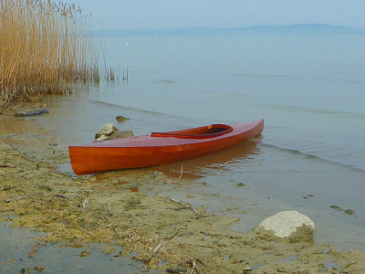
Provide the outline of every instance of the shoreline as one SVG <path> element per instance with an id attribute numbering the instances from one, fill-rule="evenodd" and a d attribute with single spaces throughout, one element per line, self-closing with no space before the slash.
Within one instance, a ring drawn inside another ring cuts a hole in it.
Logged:
<path id="1" fill-rule="evenodd" d="M 347 267 L 346 271 L 357 269 L 356 273 L 365 273 L 363 262 L 365 257 L 364 253 L 350 250 L 338 251 L 329 245 L 314 243 L 289 243 L 263 235 L 254 230 L 247 233 L 234 232 L 228 227 L 238 222 L 237 218 L 225 213 L 210 212 L 207 207 L 202 206 L 194 209 L 198 214 L 185 206 L 189 201 L 189 197 L 178 199 L 181 203 L 174 201 L 175 197 L 159 195 L 159 190 L 174 189 L 194 182 L 194 178 L 177 180 L 167 176 L 163 173 L 149 170 L 133 170 L 75 177 L 55 169 L 55 165 L 67 164 L 68 157 L 58 146 L 59 139 L 52 133 L 44 131 L 37 122 L 28 118 L 15 120 L 10 116 L 0 116 L 1 120 L 11 119 L 14 128 L 18 127 L 17 133 L 1 133 L 1 178 L 6 183 L 1 185 L 1 203 L 2 220 L 9 220 L 9 215 L 15 225 L 32 228 L 48 233 L 46 237 L 38 240 L 53 244 L 62 242 L 69 246 L 84 248 L 93 243 L 104 243 L 107 247 L 103 252 L 115 256 L 125 257 L 132 253 L 139 253 L 136 257 L 137 261 L 144 263 L 151 269 L 162 270 L 183 268 L 190 272 L 194 261 L 204 273 L 237 273 L 250 266 L 255 274 L 270 271 L 297 273 L 317 273 L 323 269 L 323 273 L 332 273 L 334 269 L 342 272 L 345 267 L 356 259 L 357 261 Z M 30 145 L 37 151 L 37 155 L 23 154 L 22 149 Z M 123 250 L 119 255 L 114 247 L 123 245 Z"/>

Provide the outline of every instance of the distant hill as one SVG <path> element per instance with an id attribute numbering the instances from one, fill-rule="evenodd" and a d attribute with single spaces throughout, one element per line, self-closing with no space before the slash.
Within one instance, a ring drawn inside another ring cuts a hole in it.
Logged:
<path id="1" fill-rule="evenodd" d="M 240 28 L 207 28 L 203 27 L 172 29 L 167 28 L 161 29 L 155 29 L 117 30 L 107 30 L 102 33 L 106 36 L 192 36 L 235 35 L 345 35 L 343 34 L 361 35 L 365 35 L 365 29 L 360 29 L 345 27 L 322 24 L 296 24 L 298 25 L 276 26 L 268 26 L 262 25 Z"/>

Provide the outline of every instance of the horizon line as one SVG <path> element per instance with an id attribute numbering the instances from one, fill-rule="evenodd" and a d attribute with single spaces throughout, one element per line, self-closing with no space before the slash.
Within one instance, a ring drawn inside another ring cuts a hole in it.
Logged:
<path id="1" fill-rule="evenodd" d="M 238 27 L 240 26 L 234 27 L 219 27 L 203 26 L 181 27 L 166 27 L 144 28 L 128 28 L 108 29 L 104 29 L 102 30 L 96 29 L 93 31 L 116 31 L 121 30 L 126 31 L 149 30 L 178 30 L 197 29 L 201 29 L 224 30 L 229 30 L 246 29 L 260 27 L 278 28 L 279 27 L 288 27 L 311 26 L 315 26 L 320 27 L 318 26 L 333 28 L 339 28 L 353 30 L 361 30 L 365 31 L 365 28 L 353 27 L 344 26 L 340 25 L 335 25 L 323 23 L 297 23 L 293 24 L 284 24 L 270 25 L 262 24 L 246 26 Z"/>

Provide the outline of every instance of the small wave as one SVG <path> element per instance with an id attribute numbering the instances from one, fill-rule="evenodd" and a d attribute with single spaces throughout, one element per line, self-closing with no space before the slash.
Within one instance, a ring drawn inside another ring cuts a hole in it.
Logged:
<path id="1" fill-rule="evenodd" d="M 101 105 L 105 106 L 114 107 L 120 109 L 142 113 L 156 116 L 157 115 L 169 117 L 173 117 L 172 115 L 166 114 L 161 112 L 153 111 L 146 110 L 132 107 L 124 106 L 112 103 L 102 101 L 94 100 L 89 100 L 90 102 Z"/>
<path id="2" fill-rule="evenodd" d="M 158 81 L 157 83 L 162 84 L 175 84 L 178 82 L 171 80 L 160 80 L 162 81 Z"/>
<path id="3" fill-rule="evenodd" d="M 222 75 L 226 76 L 239 77 L 253 79 L 251 78 L 255 78 L 276 79 L 280 80 L 282 79 L 286 80 L 287 79 L 291 79 L 296 78 L 290 75 L 283 75 L 265 74 L 242 74 L 232 73 L 226 74 L 228 73 L 224 73 L 220 75 Z"/>
<path id="4" fill-rule="evenodd" d="M 269 108 L 281 109 L 296 112 L 302 112 L 311 113 L 322 114 L 335 115 L 339 115 L 347 117 L 358 118 L 364 118 L 365 116 L 365 115 L 364 115 L 360 113 L 347 112 L 343 111 L 338 111 L 328 110 L 324 109 L 312 108 L 298 106 L 294 106 L 275 104 L 272 104 L 268 105 L 264 105 Z"/>
<path id="5" fill-rule="evenodd" d="M 311 159 L 326 162 L 332 164 L 333 164 L 346 168 L 365 173 L 365 169 L 349 164 L 333 160 L 316 155 L 310 153 L 295 149 L 287 148 L 275 145 L 262 142 L 260 142 L 260 146 L 271 148 L 277 150 L 279 150 L 285 153 L 295 154 L 300 155 L 309 159 Z"/>

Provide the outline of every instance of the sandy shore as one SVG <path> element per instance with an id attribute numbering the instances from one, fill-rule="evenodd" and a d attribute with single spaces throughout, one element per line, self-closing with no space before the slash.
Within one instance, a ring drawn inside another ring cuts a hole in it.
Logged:
<path id="1" fill-rule="evenodd" d="M 33 228 L 46 233 L 44 237 L 37 239 L 40 245 L 61 243 L 65 246 L 80 248 L 80 256 L 93 256 L 88 247 L 94 243 L 103 243 L 103 252 L 115 258 L 133 255 L 143 268 L 154 269 L 174 273 L 365 273 L 365 253 L 353 250 L 337 250 L 329 245 L 303 241 L 288 242 L 258 230 L 245 233 L 230 231 L 230 225 L 238 222 L 237 218 L 224 214 L 216 214 L 203 206 L 196 208 L 190 205 L 188 196 L 183 200 L 164 195 L 159 195 L 159 189 L 169 188 L 174 189 L 182 185 L 191 184 L 191 180 L 172 178 L 163 173 L 144 169 L 77 177 L 59 171 L 54 167 L 68 163 L 68 154 L 55 151 L 59 141 L 55 135 L 42 129 L 34 120 L 20 119 L 11 116 L 12 112 L 6 109 L 0 117 L 0 122 L 12 126 L 4 127 L 0 133 L 0 216 L 3 221 L 11 221 L 14 226 Z M 26 153 L 29 145 L 33 146 L 34 155 Z M 4 262 L 0 262 L 0 270 Z"/>

